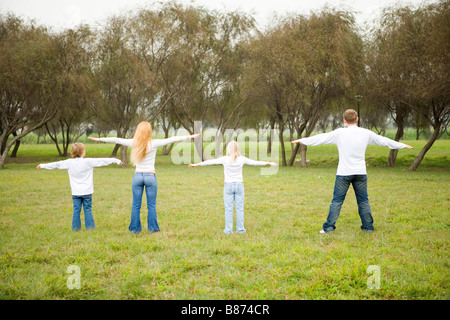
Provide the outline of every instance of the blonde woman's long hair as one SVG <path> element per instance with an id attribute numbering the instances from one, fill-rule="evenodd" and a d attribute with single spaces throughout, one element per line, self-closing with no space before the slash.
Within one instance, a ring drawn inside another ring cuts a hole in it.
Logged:
<path id="1" fill-rule="evenodd" d="M 227 156 L 229 156 L 232 163 L 233 162 L 234 162 L 238 156 L 241 156 L 239 144 L 235 141 L 231 141 L 227 146 Z"/>
<path id="2" fill-rule="evenodd" d="M 139 123 L 137 127 L 133 138 L 132 149 L 130 159 L 132 164 L 134 165 L 142 160 L 145 156 L 147 152 L 148 146 L 151 141 L 152 132 L 152 128 L 149 122 L 144 121 Z"/>

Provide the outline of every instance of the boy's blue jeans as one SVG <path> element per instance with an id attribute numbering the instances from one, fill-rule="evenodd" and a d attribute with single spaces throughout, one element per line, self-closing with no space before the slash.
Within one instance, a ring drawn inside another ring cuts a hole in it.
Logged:
<path id="1" fill-rule="evenodd" d="M 84 209 L 85 222 L 86 230 L 95 228 L 95 224 L 91 210 L 92 206 L 92 195 L 91 194 L 87 195 L 72 195 L 73 203 L 73 210 L 72 231 L 76 231 L 81 229 L 81 221 L 80 216 L 82 206 Z"/>
<path id="2" fill-rule="evenodd" d="M 152 173 L 136 172 L 133 177 L 132 184 L 133 204 L 132 202 L 131 221 L 128 230 L 134 233 L 139 233 L 141 230 L 140 212 L 144 187 L 146 192 L 148 215 L 147 214 L 148 227 L 148 232 L 160 231 L 157 221 L 156 207 L 157 187 L 157 182 L 156 175 Z"/>
<path id="3" fill-rule="evenodd" d="M 243 182 L 225 182 L 224 187 L 223 195 L 224 199 L 225 211 L 225 226 L 224 233 L 229 234 L 233 233 L 233 208 L 235 205 L 236 211 L 236 232 L 241 233 L 245 233 L 246 231 L 244 227 L 244 189 Z"/>
<path id="4" fill-rule="evenodd" d="M 367 190 L 367 175 L 354 175 L 344 176 L 336 175 L 333 197 L 329 210 L 327 220 L 323 225 L 323 231 L 335 231 L 335 224 L 338 219 L 341 209 L 343 203 L 350 185 L 352 184 L 356 197 L 358 208 L 358 212 L 362 221 L 361 229 L 370 231 L 374 230 L 373 223 L 373 219 L 369 202 Z"/>

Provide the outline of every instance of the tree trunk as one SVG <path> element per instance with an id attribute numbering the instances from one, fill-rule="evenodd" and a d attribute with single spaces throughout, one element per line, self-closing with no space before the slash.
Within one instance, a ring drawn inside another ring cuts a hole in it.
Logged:
<path id="1" fill-rule="evenodd" d="M 389 153 L 388 162 L 388 166 L 391 167 L 395 167 L 395 163 L 398 152 L 398 150 L 396 149 L 391 149 Z M 394 141 L 399 141 L 403 136 L 404 132 L 403 127 L 403 123 L 399 123 L 398 126 Z"/>
<path id="2" fill-rule="evenodd" d="M 118 156 L 117 155 L 117 153 L 119 149 L 121 146 L 120 144 L 116 144 L 113 149 L 111 156 L 114 157 Z"/>
<path id="3" fill-rule="evenodd" d="M 303 167 L 307 167 L 306 157 L 307 151 L 307 147 L 306 145 L 302 145 L 300 146 L 301 162 L 301 166 Z"/>
<path id="4" fill-rule="evenodd" d="M 63 136 L 63 148 L 64 156 L 67 156 L 68 154 L 68 150 L 70 143 L 70 125 L 66 123 L 66 135 L 65 140 Z M 61 129 L 63 130 L 63 126 Z"/>
<path id="5" fill-rule="evenodd" d="M 16 158 L 17 156 L 17 154 L 21 141 L 19 138 L 16 142 L 13 150 L 10 157 L 12 158 Z M 15 132 L 13 132 L 13 136 L 15 136 L 18 134 Z"/>
<path id="6" fill-rule="evenodd" d="M 172 145 L 168 148 L 167 149 L 167 145 L 164 145 L 162 149 L 162 155 L 168 155 L 173 146 L 173 144 L 170 144 Z M 169 136 L 169 128 L 167 128 L 163 125 L 164 136 L 166 140 Z"/>
<path id="7" fill-rule="evenodd" d="M 287 165 L 286 160 L 285 148 L 284 144 L 283 135 L 284 128 L 282 124 L 279 124 L 279 130 L 280 128 L 279 135 L 279 140 L 281 145 L 282 161 L 282 166 L 286 166 Z"/>
<path id="8" fill-rule="evenodd" d="M 288 164 L 289 166 L 293 166 L 296 156 L 301 146 L 301 144 L 300 143 L 296 143 L 294 148 L 290 159 Z"/>
<path id="9" fill-rule="evenodd" d="M 194 139 L 194 145 L 198 155 L 200 157 L 200 161 L 204 161 L 205 159 L 204 153 L 203 150 L 203 143 L 202 136 L 203 130 L 202 121 L 195 121 L 194 124 L 194 134 L 198 133 L 201 135 L 200 136 Z"/>
<path id="10" fill-rule="evenodd" d="M 270 129 L 269 138 L 267 146 L 267 153 L 270 154 L 271 154 L 272 150 L 272 135 L 274 131 L 275 121 L 271 119 L 270 122 Z"/>
<path id="11" fill-rule="evenodd" d="M 6 158 L 12 145 L 16 143 L 16 141 L 20 139 L 30 132 L 36 129 L 39 126 L 36 126 L 29 131 L 25 131 L 18 135 L 14 137 L 13 138 L 11 141 L 5 144 L 5 148 L 1 154 L 0 157 L 0 169 L 4 167 L 4 164 L 6 160 Z M 5 139 L 6 141 L 7 137 L 6 138 L 2 135 L 1 140 L 5 138 Z M 41 126 L 43 125 L 41 124 L 40 124 Z"/>
<path id="12" fill-rule="evenodd" d="M 440 125 L 439 125 L 434 128 L 434 131 L 430 139 L 426 144 L 421 150 L 409 168 L 410 171 L 414 171 L 417 169 L 424 157 L 427 152 L 438 138 L 440 129 Z"/>
<path id="13" fill-rule="evenodd" d="M 120 145 L 122 146 L 120 146 L 121 156 L 121 160 L 123 163 L 123 167 L 127 168 L 127 146 Z"/>
<path id="14" fill-rule="evenodd" d="M 59 156 L 62 157 L 64 156 L 59 146 L 58 140 L 57 138 L 57 134 L 56 130 L 52 124 L 52 128 L 54 129 L 54 137 L 52 134 L 47 124 L 45 124 L 45 129 L 46 127 L 47 132 L 52 140 L 53 140 L 56 146 Z"/>
<path id="15" fill-rule="evenodd" d="M 291 125 L 289 129 L 290 133 L 290 140 L 288 141 L 293 141 L 294 139 L 294 130 L 292 126 Z M 294 146 L 291 142 L 290 145 L 292 154 L 294 154 L 294 150 L 297 149 L 296 146 Z M 291 161 L 288 162 L 291 163 Z M 291 165 L 290 163 L 289 165 Z M 292 159 L 292 156 L 291 157 Z"/>

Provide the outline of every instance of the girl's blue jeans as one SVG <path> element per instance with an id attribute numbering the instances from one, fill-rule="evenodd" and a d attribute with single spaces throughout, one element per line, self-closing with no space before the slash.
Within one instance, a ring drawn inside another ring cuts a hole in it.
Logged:
<path id="1" fill-rule="evenodd" d="M 236 213 L 236 232 L 241 233 L 245 233 L 246 231 L 244 227 L 244 189 L 243 182 L 225 182 L 224 187 L 223 195 L 224 199 L 225 211 L 225 226 L 224 233 L 229 234 L 233 233 L 233 208 L 235 205 Z"/>
<path id="2" fill-rule="evenodd" d="M 81 221 L 80 216 L 82 207 L 84 208 L 85 224 L 86 230 L 95 228 L 95 223 L 93 217 L 92 210 L 91 212 L 92 204 L 92 194 L 87 195 L 72 195 L 73 203 L 73 211 L 72 228 L 73 232 L 81 229 Z"/>
<path id="3" fill-rule="evenodd" d="M 343 203 L 350 185 L 352 185 L 355 193 L 358 207 L 358 212 L 362 221 L 361 229 L 364 231 L 370 231 L 374 230 L 373 223 L 373 219 L 369 202 L 367 190 L 367 175 L 354 175 L 344 176 L 336 175 L 333 197 L 329 210 L 327 220 L 323 225 L 323 231 L 335 231 L 335 224 L 338 219 L 341 209 Z"/>
<path id="4" fill-rule="evenodd" d="M 140 212 L 144 188 L 146 194 L 148 214 L 147 216 L 148 228 L 149 233 L 159 231 L 159 227 L 157 221 L 156 207 L 157 187 L 157 180 L 155 174 L 151 173 L 136 172 L 133 177 L 132 184 L 133 204 L 132 202 L 131 221 L 128 230 L 134 233 L 139 233 L 141 230 Z"/>

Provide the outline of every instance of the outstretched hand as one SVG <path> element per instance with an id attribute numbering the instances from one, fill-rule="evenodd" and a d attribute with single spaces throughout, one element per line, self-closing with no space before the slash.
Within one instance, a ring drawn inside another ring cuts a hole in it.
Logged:
<path id="1" fill-rule="evenodd" d="M 290 142 L 293 144 L 301 143 L 300 142 L 300 140 L 302 139 L 298 139 Z"/>
<path id="2" fill-rule="evenodd" d="M 197 134 L 190 135 L 189 138 L 196 138 L 201 134 L 199 133 L 195 133 Z"/>
<path id="3" fill-rule="evenodd" d="M 268 162 L 268 165 L 273 166 L 278 166 L 278 164 L 274 162 Z"/>
<path id="4" fill-rule="evenodd" d="M 122 161 L 117 165 L 123 166 L 124 163 Z"/>
<path id="5" fill-rule="evenodd" d="M 41 169 L 40 163 L 36 168 L 37 169 Z"/>
<path id="6" fill-rule="evenodd" d="M 414 149 L 412 146 L 408 145 L 406 145 L 406 148 L 410 149 Z"/>
<path id="7" fill-rule="evenodd" d="M 195 167 L 200 166 L 200 163 L 196 163 L 198 164 L 190 164 L 187 166 L 191 167 Z"/>
<path id="8" fill-rule="evenodd" d="M 100 142 L 100 139 L 99 138 L 89 137 L 88 138 L 88 139 L 96 142 Z"/>

